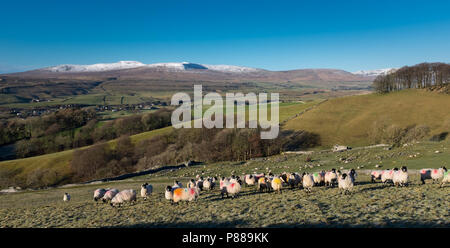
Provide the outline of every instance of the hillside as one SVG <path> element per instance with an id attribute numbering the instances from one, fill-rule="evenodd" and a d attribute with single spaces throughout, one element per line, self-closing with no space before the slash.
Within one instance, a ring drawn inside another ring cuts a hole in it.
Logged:
<path id="1" fill-rule="evenodd" d="M 62 184 L 71 182 L 70 179 L 71 174 L 70 165 L 74 150 L 68 150 L 66 151 L 26 158 L 0 162 L 0 189 L 3 187 L 11 186 L 12 180 L 17 185 L 27 185 L 27 180 L 33 180 L 34 174 L 38 177 L 46 177 L 45 181 L 49 181 L 52 184 Z M 294 103 L 280 104 L 280 121 L 283 121 L 318 103 L 320 101 L 313 101 L 306 103 Z M 171 131 L 172 127 L 171 126 L 130 136 L 133 143 L 137 143 L 143 140 L 159 135 L 165 134 Z M 114 148 L 117 140 L 112 140 L 108 142 Z M 1 181 L 3 179 L 7 179 L 9 181 Z"/>
<path id="2" fill-rule="evenodd" d="M 355 146 L 369 145 L 371 143 L 368 137 L 369 132 L 375 127 L 382 125 L 396 125 L 401 128 L 405 128 L 412 125 L 426 125 L 430 130 L 429 135 L 433 135 L 450 130 L 450 113 L 448 109 L 450 105 L 450 95 L 422 90 L 405 90 L 403 91 L 387 94 L 372 94 L 331 99 L 324 103 L 300 116 L 289 121 L 285 124 L 285 129 L 300 130 L 305 130 L 316 133 L 320 135 L 323 147 L 330 147 L 336 144 Z"/>

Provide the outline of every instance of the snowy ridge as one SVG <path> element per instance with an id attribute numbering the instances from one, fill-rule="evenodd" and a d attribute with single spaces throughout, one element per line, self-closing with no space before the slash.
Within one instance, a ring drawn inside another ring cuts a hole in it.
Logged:
<path id="1" fill-rule="evenodd" d="M 353 73 L 353 74 L 363 76 L 372 76 L 387 75 L 387 74 L 395 72 L 398 69 L 396 68 L 385 68 L 385 69 L 367 70 L 362 70 L 354 72 Z"/>
<path id="2" fill-rule="evenodd" d="M 167 71 L 178 71 L 207 70 L 224 72 L 235 73 L 243 73 L 261 71 L 261 69 L 252 68 L 248 67 L 244 67 L 229 65 L 206 65 L 186 62 L 176 63 L 166 63 L 144 64 L 140 62 L 134 61 L 120 61 L 116 63 L 106 63 L 87 65 L 61 65 L 40 69 L 44 71 L 57 72 L 94 72 L 107 71 L 127 69 L 138 68 L 140 67 L 145 68 L 152 68 L 156 70 Z"/>

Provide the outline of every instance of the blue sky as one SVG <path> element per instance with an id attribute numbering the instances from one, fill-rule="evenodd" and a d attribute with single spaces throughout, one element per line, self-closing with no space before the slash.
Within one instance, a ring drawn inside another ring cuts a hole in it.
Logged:
<path id="1" fill-rule="evenodd" d="M 286 1 L 178 0 L 156 1 L 16 1 L 0 2 L 0 73 L 26 70 L 60 64 L 85 64 L 134 60 L 146 63 L 187 61 L 208 64 L 230 64 L 277 70 L 305 68 L 337 68 L 350 71 L 411 65 L 427 61 L 450 62 L 450 1 L 383 1 Z"/>

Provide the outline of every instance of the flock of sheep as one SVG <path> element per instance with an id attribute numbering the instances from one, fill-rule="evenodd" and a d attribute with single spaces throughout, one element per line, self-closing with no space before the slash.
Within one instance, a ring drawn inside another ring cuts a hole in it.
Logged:
<path id="1" fill-rule="evenodd" d="M 288 173 L 284 172 L 276 176 L 269 171 L 268 176 L 264 173 L 258 174 L 248 174 L 243 177 L 243 181 L 239 176 L 232 175 L 230 178 L 223 177 L 219 180 L 215 177 L 209 177 L 204 180 L 202 176 L 197 175 L 195 180 L 191 179 L 184 188 L 180 181 L 175 181 L 174 185 L 165 187 L 165 198 L 174 203 L 181 201 L 185 201 L 189 202 L 197 199 L 201 191 L 206 190 L 208 191 L 216 189 L 217 182 L 222 199 L 225 196 L 234 198 L 238 196 L 243 184 L 247 186 L 256 186 L 257 192 L 269 192 L 274 191 L 280 193 L 284 187 L 297 188 L 302 188 L 308 193 L 312 192 L 312 188 L 318 186 L 337 187 L 345 194 L 349 193 L 353 187 L 355 183 L 357 175 L 356 171 L 352 169 L 343 173 L 333 168 L 332 170 L 313 173 Z M 109 202 L 113 206 L 120 205 L 127 202 L 136 202 L 136 191 L 132 189 L 128 189 L 120 191 L 116 189 L 105 189 L 101 188 L 94 191 L 94 201 L 102 200 L 105 203 Z M 409 177 L 407 167 L 404 166 L 399 169 L 395 168 L 391 170 L 376 170 L 371 172 L 371 179 L 373 183 L 380 179 L 384 184 L 391 183 L 396 186 L 408 186 Z M 450 183 L 450 176 L 445 166 L 438 169 L 424 169 L 420 170 L 420 179 L 424 185 L 425 180 L 432 179 L 433 183 L 441 179 L 441 187 L 446 183 Z M 145 199 L 152 194 L 153 188 L 151 184 L 145 183 L 141 185 L 141 197 Z M 65 192 L 63 200 L 70 201 L 70 195 Z"/>

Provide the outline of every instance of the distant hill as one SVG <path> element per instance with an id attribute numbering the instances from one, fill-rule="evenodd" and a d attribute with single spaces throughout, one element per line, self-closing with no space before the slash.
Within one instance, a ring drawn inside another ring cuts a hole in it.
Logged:
<path id="1" fill-rule="evenodd" d="M 330 147 L 336 144 L 355 146 L 369 145 L 372 143 L 369 135 L 374 128 L 378 128 L 387 127 L 379 133 L 389 135 L 389 131 L 396 132 L 400 130 L 392 127 L 403 128 L 413 127 L 413 125 L 420 126 L 425 126 L 430 129 L 427 137 L 444 132 L 450 132 L 450 112 L 447 110 L 450 105 L 450 95 L 424 90 L 415 90 L 411 89 L 387 94 L 371 94 L 330 99 L 307 112 L 287 122 L 284 128 L 294 130 L 304 130 L 320 134 L 323 147 Z"/>

